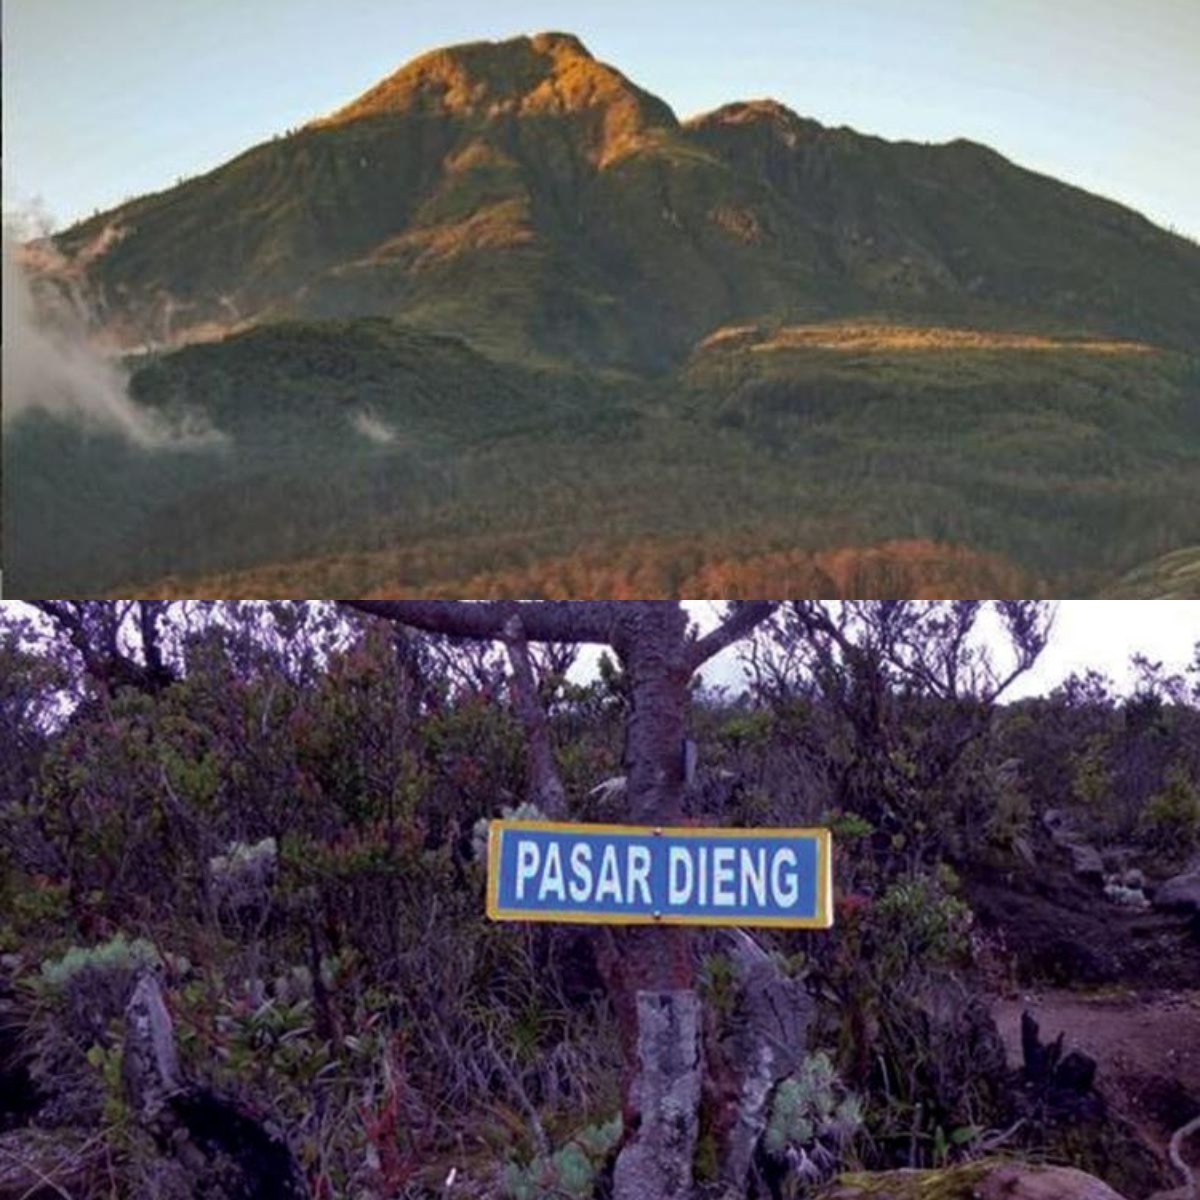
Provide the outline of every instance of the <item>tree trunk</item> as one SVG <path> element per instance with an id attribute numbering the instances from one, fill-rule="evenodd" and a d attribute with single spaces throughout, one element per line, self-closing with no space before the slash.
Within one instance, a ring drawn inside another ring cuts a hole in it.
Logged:
<path id="1" fill-rule="evenodd" d="M 647 926 L 613 930 L 606 957 L 627 1065 L 624 1111 L 625 1139 L 614 1174 L 614 1200 L 682 1200 L 690 1196 L 700 1094 L 699 1011 L 688 935 L 684 928 Z M 634 823 L 665 826 L 679 823 L 684 787 L 683 747 L 687 720 L 688 686 L 692 670 L 685 641 L 687 619 L 676 602 L 646 602 L 628 605 L 615 644 L 631 685 L 632 710 L 627 729 L 625 760 L 629 817 Z"/>
<path id="2" fill-rule="evenodd" d="M 530 778 L 548 812 L 562 812 L 564 797 L 556 777 L 544 715 L 538 710 L 525 641 L 612 644 L 628 676 L 632 700 L 624 760 L 629 820 L 664 828 L 680 822 L 685 781 L 684 747 L 691 676 L 705 661 L 747 635 L 776 610 L 776 601 L 750 601 L 737 604 L 718 627 L 699 639 L 690 639 L 686 615 L 678 601 L 475 602 L 430 601 L 345 601 L 354 608 L 412 626 L 457 637 L 505 638 L 513 660 L 515 699 L 530 736 Z M 614 1173 L 614 1200 L 688 1200 L 692 1190 L 692 1161 L 696 1141 L 702 1077 L 699 1010 L 689 937 L 683 928 L 649 926 L 599 930 L 596 944 L 598 961 L 608 983 L 625 1056 L 624 1139 Z M 746 1119 L 751 1129 L 760 1117 L 762 1099 L 756 1090 Z"/>

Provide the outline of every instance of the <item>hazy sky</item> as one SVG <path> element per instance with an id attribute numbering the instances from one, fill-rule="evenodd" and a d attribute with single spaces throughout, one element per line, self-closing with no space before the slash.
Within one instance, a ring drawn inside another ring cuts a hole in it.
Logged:
<path id="1" fill-rule="evenodd" d="M 1109 676 L 1123 693 L 1129 690 L 1134 680 L 1128 665 L 1133 654 L 1140 653 L 1152 661 L 1161 662 L 1168 673 L 1185 673 L 1200 646 L 1200 601 L 1064 601 L 1057 604 L 1054 625 L 1046 648 L 1033 670 L 1020 679 L 1004 699 L 1049 693 L 1072 673 L 1083 674 L 1090 668 Z M 731 684 L 738 680 L 736 653 L 727 650 L 704 674 L 710 683 Z M 705 628 L 711 623 L 717 607 L 712 602 L 688 602 L 691 610 Z"/>
<path id="2" fill-rule="evenodd" d="M 4 193 L 6 208 L 40 199 L 59 224 L 214 166 L 253 144 L 343 103 L 426 48 L 455 42 L 549 29 L 576 31 L 596 56 L 613 64 L 686 116 L 734 99 L 770 95 L 805 115 L 888 137 L 938 141 L 963 136 L 985 142 L 1019 163 L 1117 199 L 1194 237 L 1200 236 L 1200 0 L 739 0 L 548 2 L 544 0 L 168 0 L 6 0 L 3 9 Z"/>

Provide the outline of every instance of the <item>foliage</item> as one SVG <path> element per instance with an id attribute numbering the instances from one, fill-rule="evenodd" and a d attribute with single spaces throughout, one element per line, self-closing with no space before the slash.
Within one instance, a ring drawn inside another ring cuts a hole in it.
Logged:
<path id="1" fill-rule="evenodd" d="M 848 1145 L 861 1129 L 863 1120 L 861 1100 L 842 1085 L 828 1057 L 822 1051 L 806 1057 L 799 1072 L 781 1082 L 772 1097 L 764 1137 L 765 1148 L 774 1157 L 784 1157 L 789 1151 L 816 1160 L 821 1167 L 827 1167 L 830 1160 L 846 1161 Z"/>
<path id="2" fill-rule="evenodd" d="M 0 796 L 0 1016 L 18 1028 L 19 1060 L 37 1091 L 41 1124 L 93 1130 L 123 1183 L 152 1146 L 138 1144 L 123 1113 L 118 1063 L 122 1012 L 138 970 L 158 971 L 176 1029 L 184 1074 L 286 1132 L 318 1198 L 439 1193 L 451 1165 L 475 1188 L 506 1187 L 512 1196 L 591 1195 L 618 1128 L 577 1129 L 616 1110 L 622 1088 L 620 1024 L 607 996 L 598 939 L 574 930 L 486 921 L 479 834 L 490 815 L 529 816 L 524 735 L 509 709 L 504 656 L 473 659 L 316 604 L 81 605 L 78 630 L 47 619 L 0 676 L 0 717 L 20 749 Z M 995 681 L 982 669 L 931 685 L 971 608 L 890 604 L 862 612 L 849 653 L 820 653 L 822 629 L 805 632 L 781 674 L 756 676 L 754 695 L 698 690 L 691 697 L 700 768 L 685 798 L 685 819 L 714 824 L 830 825 L 837 845 L 834 930 L 756 933 L 767 955 L 820 1006 L 808 1061 L 769 1101 L 770 1149 L 788 1145 L 819 1161 L 861 1106 L 851 1155 L 870 1165 L 924 1165 L 968 1157 L 1010 1124 L 1007 1069 L 979 989 L 977 950 L 989 935 L 971 915 L 990 879 L 1023 871 L 1020 843 L 1051 860 L 1040 816 L 1076 803 L 1081 761 L 1110 782 L 1092 800 L 1098 830 L 1129 831 L 1150 879 L 1193 822 L 1200 757 L 1200 675 L 1139 666 L 1137 694 L 1123 698 L 1097 676 L 1072 679 L 1052 696 L 988 703 Z M 563 685 L 549 663 L 539 665 L 555 757 L 565 768 L 568 812 L 595 820 L 594 784 L 619 769 L 629 684 L 611 663 L 601 679 Z M 733 966 L 719 937 L 694 939 L 705 1016 L 733 1028 L 742 1016 Z M 701 1167 L 719 1174 L 721 1135 L 715 1121 L 701 1136 Z M 142 671 L 152 625 L 162 652 L 161 672 Z M 1018 608 L 1009 619 L 1034 629 L 1044 610 Z M 0 1078 L 15 1057 L 0 1021 Z"/>
<path id="3" fill-rule="evenodd" d="M 845 1078 L 865 1100 L 864 1119 L 874 1163 L 931 1164 L 947 1157 L 947 1139 L 955 1129 L 989 1125 L 1004 1112 L 1004 1054 L 984 1005 L 962 984 L 960 973 L 970 967 L 972 914 L 966 904 L 950 892 L 954 880 L 920 875 L 895 879 L 875 901 L 863 896 L 844 897 L 838 916 L 841 932 L 835 947 L 817 947 L 812 970 L 829 990 L 833 1005 L 824 1018 L 838 1045 L 838 1063 Z"/>
<path id="4" fill-rule="evenodd" d="M 961 962 L 968 951 L 972 915 L 968 905 L 944 889 L 945 885 L 925 876 L 897 880 L 882 895 L 875 906 L 876 934 L 884 942 L 883 953 L 905 964 L 921 964 L 931 969 Z"/>
<path id="5" fill-rule="evenodd" d="M 663 103 L 567 41 L 554 53 L 520 40 L 442 52 L 443 91 L 429 91 L 428 62 L 398 73 L 332 120 L 313 122 L 160 193 L 131 199 L 53 237 L 70 276 L 132 348 L 130 389 L 136 404 L 209 423 L 226 436 L 208 449 L 149 451 L 29 413 L 7 430 L 6 571 L 19 594 L 358 594 L 387 593 L 564 595 L 764 595 L 764 580 L 800 595 L 1079 595 L 1149 561 L 1166 564 L 1116 586 L 1186 588 L 1165 555 L 1196 543 L 1200 497 L 1196 291 L 1200 250 L 1124 208 L 1016 166 L 981 145 L 892 143 L 803 119 L 775 104 L 734 105 L 681 124 Z"/>
<path id="6" fill-rule="evenodd" d="M 78 975 L 87 972 L 112 973 L 135 973 L 139 970 L 161 966 L 162 960 L 156 948 L 145 939 L 137 938 L 130 941 L 119 933 L 108 941 L 95 947 L 71 947 L 61 958 L 45 960 L 41 966 L 42 983 L 49 989 L 60 991 L 73 982 Z"/>
<path id="7" fill-rule="evenodd" d="M 503 1170 L 503 1185 L 509 1200 L 549 1200 L 553 1197 L 565 1197 L 586 1200 L 593 1195 L 598 1169 L 606 1156 L 617 1146 L 622 1130 L 622 1122 L 619 1114 L 609 1121 L 584 1128 L 549 1156 L 538 1156 L 524 1166 L 509 1162 Z"/>
<path id="8" fill-rule="evenodd" d="M 1200 843 L 1200 789 L 1185 769 L 1177 765 L 1169 771 L 1162 791 L 1151 797 L 1142 811 L 1139 821 L 1139 829 L 1149 846 L 1181 856 L 1185 855 Z"/>

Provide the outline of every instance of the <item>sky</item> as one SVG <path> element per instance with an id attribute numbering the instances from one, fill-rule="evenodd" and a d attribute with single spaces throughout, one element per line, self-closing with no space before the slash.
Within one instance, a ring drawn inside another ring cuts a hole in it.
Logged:
<path id="1" fill-rule="evenodd" d="M 1005 701 L 1049 693 L 1073 673 L 1084 675 L 1090 668 L 1110 677 L 1120 692 L 1127 694 L 1135 681 L 1129 662 L 1136 652 L 1153 662 L 1161 662 L 1166 673 L 1184 674 L 1200 649 L 1200 601 L 1070 601 L 1057 602 L 1048 644 L 1032 670 L 1018 680 L 1004 696 Z M 740 681 L 735 648 L 714 659 L 704 675 L 707 684 L 737 686 Z M 713 624 L 720 607 L 714 602 L 688 602 L 692 615 L 704 629 Z M 999 646 L 990 630 L 987 635 Z"/>
<path id="2" fill-rule="evenodd" d="M 892 138 L 942 142 L 961 135 L 990 145 L 1016 162 L 1120 201 L 1196 239 L 1200 229 L 1200 0 L 719 0 L 596 0 L 590 3 L 543 0 L 339 0 L 6 0 L 3 7 L 4 205 L 8 212 L 37 205 L 57 226 L 218 165 L 242 150 L 341 105 L 424 50 L 452 43 L 554 29 L 577 33 L 593 52 L 686 116 L 738 99 L 771 96 L 810 118 Z"/>

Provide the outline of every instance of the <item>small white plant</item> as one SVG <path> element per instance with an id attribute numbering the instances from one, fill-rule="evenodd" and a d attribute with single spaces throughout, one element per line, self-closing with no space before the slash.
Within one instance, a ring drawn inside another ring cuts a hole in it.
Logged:
<path id="1" fill-rule="evenodd" d="M 117 934 L 109 941 L 93 947 L 72 947 L 59 959 L 46 960 L 41 967 L 42 979 L 48 987 L 59 990 L 63 988 L 82 972 L 90 970 L 106 973 L 161 967 L 163 961 L 156 948 L 144 939 L 127 940 L 123 934 Z"/>
<path id="2" fill-rule="evenodd" d="M 546 814 L 533 802 L 523 802 L 515 806 L 502 806 L 499 819 L 510 820 L 546 820 Z M 483 817 L 476 822 L 472 831 L 472 853 L 477 861 L 485 862 L 487 855 L 489 818 Z"/>
<path id="3" fill-rule="evenodd" d="M 233 842 L 227 848 L 225 854 L 212 857 L 209 861 L 210 870 L 214 877 L 227 876 L 244 872 L 259 872 L 273 869 L 277 860 L 278 850 L 275 838 L 269 836 L 256 843 Z"/>
<path id="4" fill-rule="evenodd" d="M 779 1084 L 771 1103 L 768 1121 L 763 1137 L 764 1147 L 771 1157 L 789 1162 L 797 1173 L 804 1178 L 815 1178 L 816 1174 L 831 1171 L 840 1159 L 844 1148 L 863 1126 L 862 1101 L 843 1086 L 827 1055 L 819 1052 L 806 1057 L 799 1071 Z"/>

